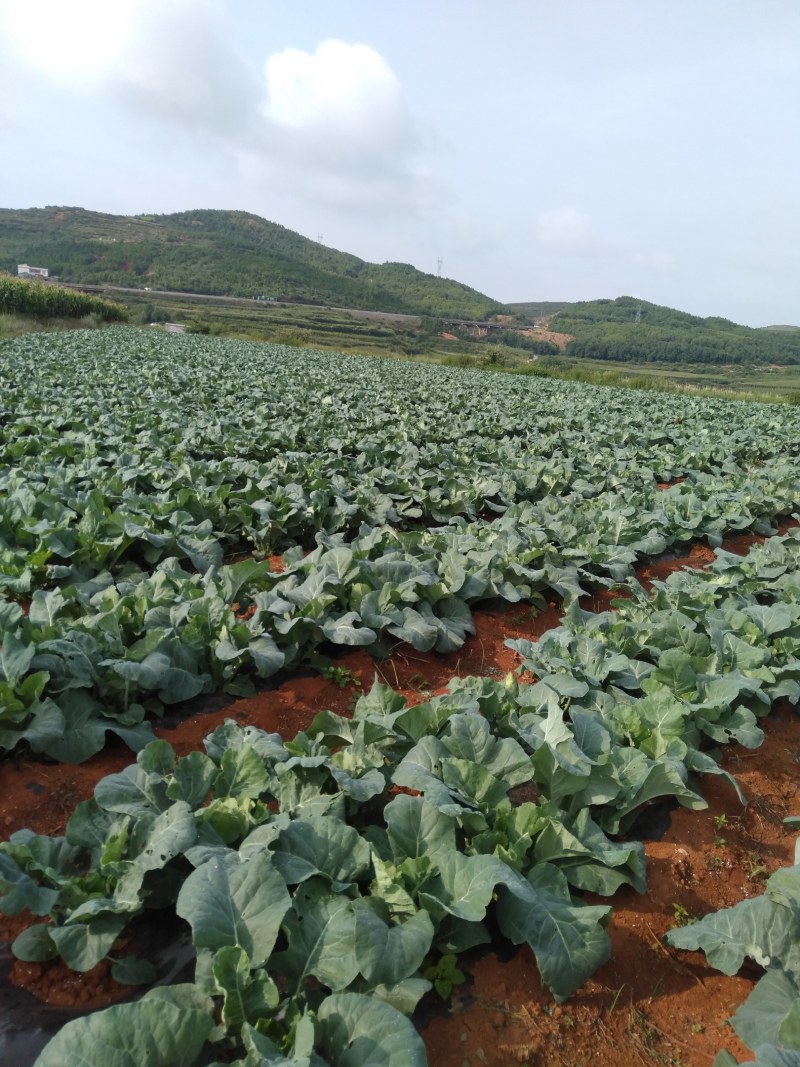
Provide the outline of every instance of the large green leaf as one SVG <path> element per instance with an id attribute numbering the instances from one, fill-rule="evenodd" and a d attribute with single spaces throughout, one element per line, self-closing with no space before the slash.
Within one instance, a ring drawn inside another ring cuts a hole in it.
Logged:
<path id="1" fill-rule="evenodd" d="M 409 1020 L 387 1004 L 373 998 L 354 993 L 338 993 L 327 997 L 319 1008 L 316 1025 L 318 1046 L 332 1067 L 426 1067 L 427 1059 L 423 1042 Z"/>
<path id="2" fill-rule="evenodd" d="M 651 800 L 662 797 L 674 797 L 684 806 L 694 810 L 707 808 L 707 802 L 685 784 L 686 771 L 684 767 L 674 759 L 655 761 L 649 759 L 637 748 L 616 748 L 611 755 L 615 772 L 621 780 L 625 791 L 624 798 L 617 801 L 612 809 L 603 815 L 601 822 L 604 828 L 613 834 L 625 831 L 635 819 L 638 809 Z"/>
<path id="3" fill-rule="evenodd" d="M 335 817 L 323 815 L 293 820 L 280 834 L 272 850 L 274 865 L 288 884 L 296 884 L 319 874 L 330 882 L 335 892 L 340 891 L 369 873 L 371 857 L 369 847 L 355 828 Z"/>
<path id="4" fill-rule="evenodd" d="M 510 786 L 518 785 L 531 779 L 533 772 L 530 758 L 520 744 L 511 738 L 498 738 L 494 735 L 486 718 L 478 714 L 462 714 L 452 716 L 448 723 L 448 728 L 441 742 L 452 756 L 466 763 L 476 764 Z"/>
<path id="5" fill-rule="evenodd" d="M 223 994 L 222 1023 L 229 1028 L 239 1030 L 246 1021 L 255 1023 L 262 1018 L 269 1018 L 278 1006 L 279 994 L 275 984 L 266 972 L 260 970 L 252 974 L 248 955 L 239 945 L 222 947 L 215 954 L 212 967 L 215 980 Z"/>
<path id="6" fill-rule="evenodd" d="M 572 821 L 554 814 L 546 818 L 535 840 L 534 853 L 537 862 L 552 862 L 563 870 L 569 882 L 578 888 L 610 896 L 621 884 L 630 883 L 640 892 L 646 892 L 646 868 L 643 846 L 639 843 L 613 843 L 592 819 L 587 808 L 583 809 Z"/>
<path id="7" fill-rule="evenodd" d="M 61 693 L 56 701 L 48 698 L 38 703 L 26 728 L 18 733 L 17 740 L 26 740 L 33 751 L 64 763 L 82 763 L 101 750 L 107 742 L 107 733 L 114 733 L 134 751 L 139 751 L 154 739 L 150 722 L 140 722 L 126 725 L 108 716 L 105 709 L 82 688 Z"/>
<path id="8" fill-rule="evenodd" d="M 254 798 L 265 792 L 270 785 L 271 777 L 263 759 L 255 749 L 247 744 L 239 748 L 228 749 L 222 754 L 219 773 L 213 783 L 215 797 L 237 797 Z"/>
<path id="9" fill-rule="evenodd" d="M 161 869 L 173 859 L 187 851 L 196 841 L 197 831 L 192 811 L 184 801 L 178 801 L 155 818 L 145 817 L 136 825 L 135 844 L 139 846 L 139 851 L 129 862 L 128 868 L 116 886 L 115 897 L 118 902 L 137 902 L 142 883 L 147 872 Z"/>
<path id="10" fill-rule="evenodd" d="M 200 1062 L 201 1051 L 214 1025 L 210 1000 L 206 1011 L 199 1010 L 192 1001 L 180 1006 L 158 998 L 146 998 L 134 1003 L 113 1006 L 102 1011 L 67 1023 L 48 1044 L 36 1061 L 34 1067 L 140 1067 L 193 1067 Z"/>
<path id="11" fill-rule="evenodd" d="M 438 808 L 443 814 L 457 816 L 471 805 L 463 797 L 459 798 L 456 790 L 446 786 L 441 777 L 442 760 L 447 758 L 448 751 L 437 737 L 425 736 L 409 751 L 397 766 L 391 778 L 394 784 L 422 793 L 427 801 Z"/>
<path id="12" fill-rule="evenodd" d="M 220 949 L 226 946 L 241 946 L 255 967 L 263 965 L 272 951 L 283 919 L 291 903 L 284 881 L 264 852 L 253 852 L 243 861 L 234 853 L 213 857 L 193 872 L 184 882 L 176 902 L 176 912 L 191 925 L 194 945 L 198 948 Z"/>
<path id="13" fill-rule="evenodd" d="M 46 915 L 52 910 L 60 895 L 60 889 L 40 885 L 38 881 L 25 872 L 11 857 L 0 852 L 0 909 L 7 915 L 16 915 L 28 907 L 34 915 L 41 916 Z"/>
<path id="14" fill-rule="evenodd" d="M 496 857 L 485 855 L 467 856 L 457 851 L 452 853 L 440 855 L 437 859 L 437 872 L 420 894 L 420 902 L 437 920 L 448 914 L 464 920 L 477 923 L 483 920 L 497 884 L 511 880 L 516 884 L 520 877 Z"/>
<path id="15" fill-rule="evenodd" d="M 199 807 L 206 798 L 217 773 L 217 768 L 213 761 L 202 752 L 196 751 L 189 753 L 178 761 L 174 769 L 174 780 L 168 785 L 167 792 L 168 797 L 173 800 L 183 800 L 193 809 Z"/>
<path id="16" fill-rule="evenodd" d="M 434 926 L 427 911 L 419 911 L 403 922 L 393 925 L 386 922 L 370 907 L 363 905 L 355 909 L 356 923 L 355 928 L 356 954 L 360 971 L 366 980 L 372 985 L 394 986 L 415 973 L 419 968 L 430 948 L 434 933 Z"/>
<path id="17" fill-rule="evenodd" d="M 342 990 L 352 982 L 359 972 L 356 938 L 356 916 L 353 902 L 342 895 L 330 893 L 320 882 L 312 881 L 303 884 L 295 893 L 291 912 L 287 915 L 284 927 L 288 943 L 287 950 L 274 954 L 272 962 L 276 969 L 287 978 L 293 991 L 298 992 L 303 989 L 308 978 L 313 976 L 333 990 Z"/>
<path id="18" fill-rule="evenodd" d="M 765 896 L 742 900 L 733 907 L 712 913 L 695 923 L 667 931 L 666 941 L 674 947 L 693 951 L 702 950 L 712 966 L 728 975 L 736 974 L 747 957 L 766 968 L 775 960 L 787 957 L 800 932 L 800 922 L 790 909 L 774 902 Z"/>
<path id="19" fill-rule="evenodd" d="M 747 1046 L 754 1049 L 761 1045 L 774 1044 L 800 1052 L 800 989 L 789 976 L 778 970 L 770 970 L 761 978 L 744 1003 L 738 1009 L 730 1022 L 737 1034 Z"/>
<path id="20" fill-rule="evenodd" d="M 549 987 L 558 1001 L 562 1001 L 582 985 L 610 956 L 611 946 L 605 927 L 612 909 L 602 906 L 580 906 L 571 901 L 565 877 L 550 864 L 539 864 L 529 872 L 527 881 L 520 879 L 501 891 L 497 911 L 500 929 L 514 944 L 527 943 L 533 951 L 543 980 Z"/>
<path id="21" fill-rule="evenodd" d="M 129 920 L 130 916 L 124 912 L 120 914 L 104 912 L 84 922 L 79 921 L 69 925 L 50 927 L 50 935 L 59 954 L 71 969 L 81 972 L 89 971 L 107 955 Z"/>
<path id="22" fill-rule="evenodd" d="M 452 854 L 455 850 L 455 820 L 452 816 L 444 814 L 422 797 L 414 797 L 402 794 L 393 799 L 384 809 L 388 837 L 396 863 L 408 858 L 416 859 L 427 855 L 434 863 L 443 856 Z"/>

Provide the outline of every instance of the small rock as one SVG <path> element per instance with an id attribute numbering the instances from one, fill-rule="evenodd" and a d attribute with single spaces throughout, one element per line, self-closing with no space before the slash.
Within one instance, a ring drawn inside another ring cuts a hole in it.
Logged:
<path id="1" fill-rule="evenodd" d="M 677 848 L 671 863 L 673 876 L 676 882 L 687 885 L 694 880 L 694 871 L 687 851 L 682 848 Z"/>

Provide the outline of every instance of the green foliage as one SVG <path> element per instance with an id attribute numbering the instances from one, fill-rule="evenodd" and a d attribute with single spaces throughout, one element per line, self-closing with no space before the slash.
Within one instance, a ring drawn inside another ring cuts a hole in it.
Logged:
<path id="1" fill-rule="evenodd" d="M 519 302 L 507 304 L 507 308 L 518 315 L 532 321 L 533 319 L 547 317 L 568 308 L 572 306 L 570 302 L 562 301 L 544 301 L 530 302 Z"/>
<path id="2" fill-rule="evenodd" d="M 283 328 L 277 332 L 274 339 L 275 343 L 292 347 L 302 347 L 308 344 L 309 336 L 308 332 L 295 328 Z"/>
<path id="3" fill-rule="evenodd" d="M 754 545 L 746 557 L 720 552 L 711 570 L 673 575 L 647 594 L 632 581 L 617 611 L 593 615 L 573 604 L 563 624 L 536 642 L 509 642 L 538 681 L 453 679 L 446 693 L 414 707 L 379 682 L 357 701 L 352 718 L 324 712 L 291 742 L 229 720 L 205 740 L 206 752 L 178 758 L 166 741 L 150 742 L 133 766 L 98 783 L 93 799 L 78 806 L 62 840 L 19 831 L 0 847 L 0 908 L 13 914 L 28 906 L 49 919 L 20 935 L 13 952 L 28 961 L 60 957 L 73 969 L 86 970 L 108 955 L 128 920 L 147 909 L 173 907 L 189 923 L 198 957 L 194 993 L 180 986 L 174 995 L 210 1014 L 209 998 L 219 1005 L 219 1030 L 202 1029 L 211 1048 L 187 1053 L 187 1067 L 203 1062 L 220 1041 L 235 1052 L 246 1050 L 254 1029 L 287 1055 L 362 1049 L 365 1017 L 375 1015 L 386 1029 L 380 1063 L 423 1064 L 421 1045 L 404 1019 L 433 980 L 442 996 L 463 978 L 456 955 L 486 938 L 490 911 L 503 937 L 531 946 L 543 979 L 559 1002 L 569 996 L 609 957 L 608 906 L 583 904 L 574 893 L 612 894 L 624 884 L 645 890 L 643 846 L 623 839 L 637 812 L 657 797 L 672 796 L 693 809 L 705 806 L 688 777 L 712 772 L 734 782 L 701 745 L 701 736 L 760 744 L 756 719 L 774 699 L 800 696 L 800 590 L 797 565 L 800 537 L 785 536 Z M 670 933 L 673 946 L 705 950 L 711 963 L 732 975 L 746 956 L 774 965 L 732 1022 L 749 1045 L 797 1041 L 796 951 L 800 894 L 796 867 L 770 877 L 765 895 Z M 141 1020 L 135 1005 L 131 1017 L 112 1010 L 61 1031 L 43 1055 L 66 1054 L 81 1034 L 114 1049 Z M 6 677 L 20 677 L 27 665 L 24 648 L 4 647 Z M 512 790 L 535 784 L 538 801 L 513 804 Z M 334 1009 L 354 1024 L 335 1034 L 326 1027 Z M 386 803 L 389 782 L 405 791 Z M 419 973 L 430 953 L 440 961 Z M 675 918 L 690 918 L 678 904 Z"/>
<path id="4" fill-rule="evenodd" d="M 78 292 L 41 281 L 29 281 L 0 275 L 0 314 L 11 314 L 41 319 L 94 317 L 101 322 L 124 321 L 127 317 L 126 309 L 122 306 L 88 294 Z"/>
<path id="5" fill-rule="evenodd" d="M 489 344 L 484 346 L 482 357 L 482 361 L 491 366 L 500 365 L 502 366 L 506 361 L 508 357 L 503 345 L 499 344 Z"/>
<path id="6" fill-rule="evenodd" d="M 679 902 L 674 902 L 672 905 L 674 919 L 677 927 L 682 927 L 692 925 L 697 922 L 697 918 L 691 914 L 685 906 Z"/>
<path id="7" fill-rule="evenodd" d="M 155 989 L 136 1004 L 117 1005 L 84 1019 L 79 1019 L 67 1024 L 48 1045 L 36 1061 L 37 1067 L 62 1067 L 67 1063 L 91 1067 L 130 1067 L 135 1063 L 146 1063 L 151 1067 L 193 1067 L 214 1025 L 210 998 L 198 998 L 192 988 L 175 986 L 166 991 Z"/>
<path id="8" fill-rule="evenodd" d="M 431 982 L 438 995 L 443 999 L 449 999 L 454 987 L 466 982 L 466 975 L 457 967 L 457 956 L 453 954 L 443 954 L 436 963 L 429 966 L 422 972 L 425 978 Z"/>
<path id="9" fill-rule="evenodd" d="M 54 759 L 84 761 L 103 746 L 109 729 L 136 750 L 152 737 L 148 719 L 166 706 L 223 688 L 235 695 L 333 645 L 370 647 L 377 655 L 404 641 L 419 650 L 455 651 L 473 630 L 471 606 L 492 597 L 539 606 L 554 595 L 571 603 L 595 581 L 623 580 L 637 559 L 702 536 L 717 543 L 729 528 L 770 532 L 772 518 L 798 507 L 797 453 L 800 440 L 792 410 L 652 395 L 645 405 L 625 391 L 597 390 L 552 380 L 454 374 L 443 368 L 352 359 L 302 351 L 124 329 L 37 337 L 8 343 L 0 351 L 0 368 L 9 415 L 0 431 L 0 585 L 6 597 L 0 603 L 0 748 L 23 746 Z M 282 574 L 254 558 L 227 565 L 245 546 L 262 555 L 285 553 Z M 655 484 L 689 474 L 691 478 L 661 494 Z M 14 599 L 30 599 L 28 613 Z"/>
<path id="10" fill-rule="evenodd" d="M 800 941 L 800 866 L 795 865 L 775 872 L 767 881 L 764 894 L 709 915 L 688 928 L 670 930 L 666 936 L 668 943 L 674 947 L 694 951 L 702 949 L 711 965 L 729 976 L 737 973 L 747 957 L 766 970 L 746 1000 L 729 1022 L 745 1045 L 756 1052 L 755 1065 L 795 1065 L 800 1062 L 800 958 L 797 951 Z M 719 1058 L 720 1064 L 736 1064 L 736 1060 L 731 1056 Z M 795 860 L 800 859 L 800 845 L 796 850 Z"/>
<path id="11" fill-rule="evenodd" d="M 413 315 L 454 315 L 467 318 L 484 318 L 499 307 L 496 302 L 460 283 L 423 273 L 404 263 L 372 264 L 307 239 L 289 229 L 244 212 L 200 210 L 168 215 L 126 217 L 100 214 L 77 208 L 47 208 L 23 210 L 0 209 L 0 266 L 12 271 L 18 261 L 41 262 L 65 281 L 253 297 L 265 294 L 283 300 L 401 312 Z"/>
<path id="12" fill-rule="evenodd" d="M 517 330 L 504 330 L 493 333 L 492 340 L 496 343 L 540 355 L 557 356 L 560 351 L 556 343 L 540 338 L 532 337 Z"/>
<path id="13" fill-rule="evenodd" d="M 634 297 L 625 296 L 615 299 L 601 299 L 593 301 L 571 303 L 551 320 L 551 327 L 561 330 L 566 322 L 580 330 L 580 324 L 594 325 L 598 323 L 641 324 L 671 328 L 681 328 L 702 327 L 707 321 L 697 316 L 647 302 Z M 709 320 L 718 323 L 726 320 Z"/>
<path id="14" fill-rule="evenodd" d="M 132 919 L 167 909 L 186 919 L 197 955 L 194 985 L 165 988 L 63 1028 L 38 1063 L 199 1064 L 423 1067 L 424 1048 L 407 1017 L 431 986 L 421 969 L 430 960 L 441 989 L 461 979 L 458 954 L 498 934 L 533 951 L 543 980 L 560 1002 L 608 959 L 610 907 L 580 899 L 646 885 L 644 849 L 635 839 L 635 818 L 657 797 L 703 809 L 699 779 L 709 773 L 737 783 L 717 762 L 717 747 L 733 740 L 755 748 L 763 739 L 759 721 L 777 700 L 800 700 L 800 534 L 775 535 L 774 519 L 798 509 L 800 434 L 794 409 L 631 393 L 542 379 L 368 360 L 129 329 L 30 338 L 0 347 L 4 416 L 0 431 L 0 744 L 63 759 L 85 760 L 112 731 L 140 752 L 135 764 L 102 780 L 71 816 L 63 839 L 18 831 L 0 847 L 0 908 L 13 915 L 28 907 L 39 920 L 13 944 L 18 957 L 88 969 L 106 957 L 125 981 L 151 981 L 146 961 L 117 958 L 119 936 Z M 453 679 L 445 692 L 414 706 L 377 681 L 346 718 L 325 710 L 293 740 L 227 722 L 184 758 L 151 734 L 148 717 L 207 691 L 245 693 L 253 681 L 330 654 L 332 646 L 454 651 L 474 629 L 469 606 L 486 598 L 541 605 L 556 595 L 567 606 L 562 625 L 533 642 L 508 642 L 535 680 Z M 733 969 L 747 953 L 782 961 L 783 977 L 762 991 L 781 1043 L 796 1033 L 794 934 L 797 889 L 791 875 L 769 879 L 767 905 L 750 901 L 744 920 L 695 923 L 710 958 Z M 734 528 L 766 535 L 745 557 L 720 551 L 708 570 L 674 575 L 646 592 L 631 576 L 635 562 L 702 537 L 716 546 Z M 578 602 L 588 588 L 625 583 L 629 596 L 613 612 L 585 613 Z M 743 1028 L 765 1007 L 756 1000 L 744 1008 Z M 279 574 L 262 557 L 282 553 Z"/>
<path id="15" fill-rule="evenodd" d="M 360 682 L 358 677 L 353 671 L 345 667 L 331 664 L 322 668 L 320 672 L 322 676 L 334 682 L 340 688 L 346 688 L 349 686 L 360 686 Z"/>
<path id="16" fill-rule="evenodd" d="M 550 324 L 552 329 L 574 336 L 566 350 L 569 356 L 585 358 L 643 363 L 742 364 L 800 364 L 800 332 L 751 329 L 717 317 L 703 318 L 629 297 L 621 297 L 614 300 L 601 300 L 572 304 L 554 316 Z"/>

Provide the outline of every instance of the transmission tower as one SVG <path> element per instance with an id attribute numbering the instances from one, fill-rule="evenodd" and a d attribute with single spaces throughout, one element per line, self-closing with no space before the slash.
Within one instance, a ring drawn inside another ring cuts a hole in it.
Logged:
<path id="1" fill-rule="evenodd" d="M 437 277 L 441 277 L 442 268 L 443 262 L 443 258 L 438 256 L 437 261 Z"/>

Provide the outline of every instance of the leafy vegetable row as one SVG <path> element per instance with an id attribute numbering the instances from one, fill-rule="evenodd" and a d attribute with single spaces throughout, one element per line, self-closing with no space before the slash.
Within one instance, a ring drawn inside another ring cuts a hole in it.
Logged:
<path id="1" fill-rule="evenodd" d="M 0 475 L 0 585 L 24 593 L 53 580 L 47 565 L 72 566 L 85 578 L 96 571 L 178 555 L 202 570 L 245 545 L 267 553 L 300 543 L 309 548 L 318 532 L 355 534 L 361 524 L 407 529 L 502 513 L 510 506 L 539 501 L 574 503 L 606 493 L 654 492 L 657 482 L 699 473 L 740 478 L 779 462 L 796 463 L 800 425 L 790 408 L 777 417 L 774 408 L 653 395 L 642 399 L 625 392 L 535 380 L 521 381 L 459 374 L 443 368 L 396 364 L 207 339 L 154 336 L 125 329 L 20 339 L 0 345 L 0 455 L 7 471 Z"/>
<path id="2" fill-rule="evenodd" d="M 515 505 L 492 523 L 457 524 L 417 533 L 365 528 L 353 541 L 318 535 L 318 549 L 305 557 L 299 548 L 285 554 L 286 572 L 273 575 L 267 564 L 248 561 L 218 568 L 221 551 L 213 539 L 180 542 L 204 573 L 189 573 L 171 556 L 156 565 L 152 575 L 129 568 L 115 577 L 109 570 L 81 578 L 80 566 L 50 568 L 65 584 L 52 590 L 35 590 L 27 616 L 13 601 L 0 601 L 0 748 L 10 750 L 24 741 L 34 752 L 77 763 L 100 749 L 110 728 L 136 750 L 152 736 L 146 717 L 163 707 L 224 686 L 231 693 L 248 692 L 247 672 L 268 678 L 284 667 L 301 664 L 319 645 L 366 646 L 379 655 L 401 640 L 420 650 L 453 651 L 474 631 L 469 606 L 492 597 L 543 604 L 543 594 L 562 596 L 567 603 L 584 593 L 586 582 L 621 580 L 638 558 L 701 535 L 715 542 L 732 526 L 770 531 L 768 515 L 795 507 L 800 491 L 790 463 L 765 475 L 722 486 L 710 476 L 651 495 L 620 510 L 616 496 L 603 494 L 562 509 L 553 503 Z"/>
<path id="3" fill-rule="evenodd" d="M 174 906 L 190 926 L 197 955 L 195 986 L 153 995 L 66 1026 L 41 1056 L 38 1067 L 71 1060 L 76 1049 L 118 1047 L 149 1025 L 164 999 L 190 1013 L 199 1036 L 179 1061 L 169 1035 L 157 1028 L 148 1051 L 154 1065 L 205 1063 L 203 1046 L 240 1064 L 423 1064 L 421 1045 L 396 1012 L 410 1014 L 429 985 L 419 973 L 426 956 L 455 953 L 490 939 L 490 923 L 513 942 L 532 946 L 542 977 L 560 1000 L 577 988 L 608 957 L 607 906 L 583 906 L 572 893 L 587 890 L 610 896 L 623 883 L 644 890 L 645 868 L 641 844 L 613 840 L 653 798 L 672 796 L 693 809 L 705 806 L 690 782 L 694 773 L 722 773 L 705 744 L 737 737 L 752 748 L 762 739 L 756 721 L 779 696 L 794 695 L 800 683 L 800 535 L 791 535 L 754 547 L 745 558 L 721 553 L 711 571 L 674 574 L 648 597 L 634 586 L 635 599 L 595 618 L 573 606 L 564 624 L 535 646 L 516 644 L 539 677 L 534 684 L 484 679 L 452 680 L 447 694 L 414 708 L 377 682 L 349 719 L 325 711 L 292 742 L 229 722 L 206 739 L 206 750 L 177 759 L 167 741 L 149 743 L 133 767 L 103 780 L 70 819 L 65 838 L 45 838 L 21 830 L 0 848 L 0 906 L 12 915 L 26 906 L 49 921 L 32 926 L 14 942 L 16 955 L 37 961 L 59 956 L 75 969 L 86 970 L 110 953 L 127 924 L 145 909 Z M 392 1040 L 379 1049 L 365 1046 L 354 1021 L 360 1010 L 381 1021 Z M 114 966 L 121 980 L 152 979 L 145 962 L 123 959 Z M 333 1018 L 341 1042 L 332 1044 Z"/>
<path id="4" fill-rule="evenodd" d="M 562 626 L 545 634 L 535 645 L 525 639 L 506 642 L 523 656 L 523 666 L 540 679 L 524 698 L 534 706 L 552 706 L 556 695 L 569 699 L 570 715 L 579 709 L 600 717 L 619 745 L 634 745 L 654 758 L 677 759 L 696 771 L 713 770 L 709 757 L 699 749 L 708 742 L 723 743 L 733 740 L 753 749 L 764 739 L 757 722 L 777 699 L 786 699 L 796 706 L 800 697 L 800 532 L 796 528 L 786 535 L 752 547 L 746 557 L 720 551 L 708 572 L 678 571 L 647 593 L 634 580 L 627 583 L 633 599 L 616 601 L 616 610 L 593 615 L 574 604 L 568 609 Z"/>
<path id="5" fill-rule="evenodd" d="M 0 580 L 0 750 L 26 744 L 35 752 L 65 760 L 83 760 L 101 747 L 110 728 L 136 749 L 152 736 L 146 718 L 163 706 L 224 686 L 232 693 L 247 691 L 248 679 L 299 664 L 320 645 L 366 645 L 379 654 L 398 641 L 446 652 L 473 630 L 469 605 L 496 596 L 539 603 L 542 595 L 578 596 L 587 582 L 623 578 L 635 560 L 700 536 L 715 543 L 732 528 L 771 532 L 774 519 L 797 508 L 800 498 L 791 411 L 660 396 L 645 397 L 560 383 L 462 376 L 445 370 L 194 338 L 154 337 L 133 329 L 19 339 L 0 346 L 0 379 L 5 387 L 0 426 Z M 223 567 L 225 557 L 244 545 L 268 552 L 278 545 L 289 548 L 283 577 L 253 563 Z M 685 482 L 658 492 L 656 478 L 685 477 Z M 31 598 L 29 616 L 8 598 Z M 299 546 L 318 545 L 305 560 Z"/>

